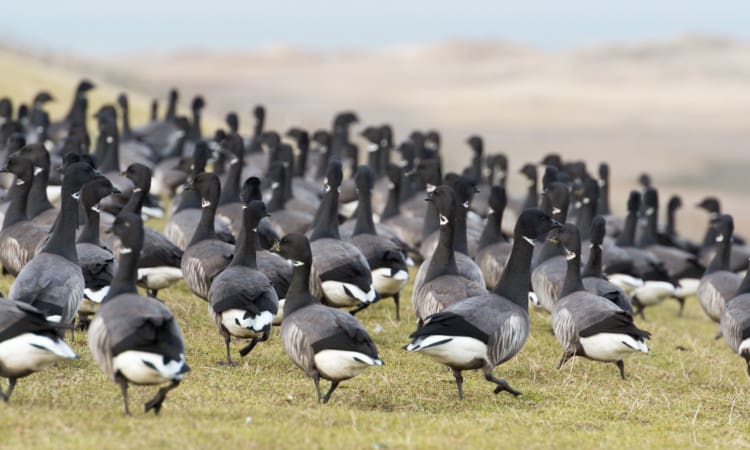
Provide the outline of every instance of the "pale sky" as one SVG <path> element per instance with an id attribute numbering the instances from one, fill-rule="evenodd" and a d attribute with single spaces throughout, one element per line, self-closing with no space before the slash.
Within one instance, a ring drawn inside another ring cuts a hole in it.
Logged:
<path id="1" fill-rule="evenodd" d="M 200 0 L 167 1 L 151 0 L 26 0 L 3 2 L 0 18 L 0 39 L 9 39 L 47 49 L 60 49 L 82 53 L 113 51 L 164 50 L 184 48 L 199 48 L 225 50 L 252 49 L 275 44 L 285 44 L 312 49 L 375 48 L 402 43 L 427 43 L 457 38 L 484 39 L 504 39 L 545 49 L 560 49 L 613 42 L 630 42 L 692 33 L 718 35 L 750 41 L 750 2 L 746 0 L 513 0 L 468 0 L 454 1 L 432 0 L 334 0 L 312 1 L 268 0 L 264 1 Z"/>

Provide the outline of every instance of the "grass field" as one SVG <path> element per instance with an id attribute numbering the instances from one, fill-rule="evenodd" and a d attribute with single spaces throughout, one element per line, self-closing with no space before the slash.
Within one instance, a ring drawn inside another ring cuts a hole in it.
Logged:
<path id="1" fill-rule="evenodd" d="M 459 402 L 451 373 L 422 355 L 410 354 L 401 349 L 414 327 L 409 287 L 403 296 L 402 321 L 395 323 L 390 299 L 359 315 L 380 349 L 385 364 L 341 385 L 328 405 L 317 405 L 313 383 L 286 358 L 275 330 L 270 341 L 260 345 L 236 367 L 219 367 L 216 363 L 224 357 L 224 345 L 209 317 L 206 304 L 179 285 L 160 294 L 177 318 L 184 332 L 191 371 L 178 389 L 170 393 L 160 416 L 143 415 L 142 404 L 154 395 L 155 388 L 132 387 L 130 391 L 133 417 L 123 417 L 119 389 L 96 368 L 81 334 L 72 345 L 81 357 L 20 380 L 10 404 L 0 404 L 0 448 L 121 448 L 323 448 L 392 449 L 401 448 L 620 448 L 749 447 L 747 431 L 750 418 L 749 381 L 742 362 L 723 341 L 715 341 L 716 326 L 705 317 L 694 298 L 688 302 L 683 318 L 676 317 L 677 305 L 671 301 L 647 311 L 648 322 L 639 321 L 638 325 L 652 332 L 651 353 L 626 360 L 627 381 L 620 381 L 616 367 L 577 359 L 560 371 L 555 370 L 561 349 L 550 332 L 548 314 L 532 309 L 532 331 L 525 349 L 515 358 L 495 371 L 523 394 L 520 398 L 492 394 L 493 387 L 477 373 L 466 373 L 465 401 Z M 61 100 L 51 107 L 55 118 L 64 112 L 77 77 L 3 53 L 0 57 L 0 94 L 29 99 L 40 86 L 48 86 Z M 118 90 L 110 86 L 95 90 L 91 106 L 113 99 Z M 145 118 L 147 99 L 131 100 L 134 124 Z M 0 277 L 0 290 L 6 294 L 13 279 Z"/>

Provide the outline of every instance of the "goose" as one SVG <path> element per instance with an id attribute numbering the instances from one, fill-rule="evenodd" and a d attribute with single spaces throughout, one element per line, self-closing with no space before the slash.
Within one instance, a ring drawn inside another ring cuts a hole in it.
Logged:
<path id="1" fill-rule="evenodd" d="M 578 230 L 575 225 L 567 224 L 550 238 L 559 241 L 565 251 L 568 265 L 565 282 L 559 300 L 552 309 L 552 321 L 553 333 L 562 347 L 563 351 L 558 370 L 570 359 L 575 356 L 581 356 L 597 361 L 614 363 L 619 369 L 621 378 L 626 380 L 623 358 L 634 352 L 649 352 L 645 340 L 650 338 L 650 333 L 635 326 L 632 316 L 608 299 L 584 290 L 580 268 L 581 241 Z"/>
<path id="2" fill-rule="evenodd" d="M 202 215 L 202 202 L 200 194 L 196 191 L 186 190 L 183 194 L 177 207 L 168 220 L 164 228 L 164 235 L 182 250 L 185 250 L 190 242 Z M 193 173 L 191 177 L 195 178 L 204 172 L 206 163 L 208 159 L 209 149 L 206 141 L 199 141 L 195 146 L 193 158 Z M 228 225 L 222 220 L 215 219 L 214 227 L 218 238 L 223 241 L 232 244 L 235 240 Z M 186 184 L 192 183 L 189 178 Z"/>
<path id="3" fill-rule="evenodd" d="M 26 213 L 29 219 L 34 223 L 44 227 L 50 227 L 54 222 L 59 211 L 50 203 L 47 194 L 47 190 L 50 173 L 51 162 L 49 153 L 42 143 L 27 145 L 20 150 L 20 155 L 30 159 L 34 166 L 34 176 L 28 198 L 27 209 Z"/>
<path id="4" fill-rule="evenodd" d="M 321 203 L 310 235 L 311 247 L 313 253 L 312 280 L 311 292 L 329 306 L 346 307 L 372 303 L 376 300 L 377 294 L 372 285 L 372 274 L 366 258 L 355 245 L 340 240 L 338 225 L 338 195 L 343 175 L 340 162 L 334 160 L 329 163 L 325 186 L 326 194 Z"/>
<path id="5" fill-rule="evenodd" d="M 160 121 L 154 119 L 150 122 L 133 130 L 134 134 L 144 141 L 143 142 L 158 153 L 161 158 L 166 157 L 170 152 L 170 143 L 176 140 L 182 132 L 181 128 L 177 126 L 177 103 L 179 99 L 179 92 L 175 89 L 171 89 L 168 95 L 168 102 L 167 109 L 164 120 Z"/>
<path id="6" fill-rule="evenodd" d="M 456 194 L 459 207 L 459 211 L 456 219 L 455 230 L 457 234 L 456 239 L 456 251 L 472 257 L 476 256 L 477 250 L 477 245 L 482 231 L 479 227 L 469 225 L 468 214 L 470 213 L 471 205 L 474 195 L 478 192 L 474 181 L 467 177 L 463 176 L 457 176 L 453 182 L 450 177 L 446 176 L 446 184 L 451 186 L 454 190 Z M 439 230 L 436 230 L 423 240 L 420 246 L 420 254 L 425 255 L 432 254 L 437 246 L 439 235 Z"/>
<path id="7" fill-rule="evenodd" d="M 629 196 L 627 204 L 628 211 L 622 231 L 615 244 L 627 252 L 633 260 L 633 274 L 608 274 L 608 280 L 619 287 L 631 297 L 631 301 L 634 308 L 634 314 L 640 316 L 645 319 L 644 311 L 646 307 L 660 303 L 667 298 L 676 298 L 680 303 L 680 315 L 684 306 L 684 301 L 682 297 L 676 297 L 677 291 L 674 283 L 663 264 L 654 254 L 647 250 L 635 247 L 636 226 L 638 222 L 641 208 L 641 194 L 637 191 L 632 191 Z"/>
<path id="8" fill-rule="evenodd" d="M 151 297 L 158 298 L 159 290 L 166 289 L 184 278 L 180 268 L 183 251 L 161 233 L 149 227 L 144 227 L 144 245 L 140 256 L 137 276 L 138 284 L 145 288 Z M 128 202 L 122 209 L 133 214 L 141 215 L 144 199 L 150 194 L 152 175 L 151 170 L 146 166 L 137 163 L 128 167 L 123 173 L 134 185 L 133 191 Z M 115 256 L 119 256 L 120 241 L 116 237 L 111 242 L 111 247 Z"/>
<path id="9" fill-rule="evenodd" d="M 279 254 L 292 261 L 294 273 L 284 308 L 284 320 L 281 326 L 281 340 L 288 357 L 314 381 L 319 403 L 327 403 L 340 382 L 352 378 L 371 366 L 380 366 L 384 364 L 378 354 L 377 348 L 363 326 L 352 316 L 339 310 L 321 305 L 311 293 L 309 288 L 314 256 L 308 239 L 302 234 L 291 234 L 283 237 L 278 244 Z M 331 381 L 331 386 L 325 394 L 321 395 L 320 378 Z"/>
<path id="10" fill-rule="evenodd" d="M 481 270 L 488 290 L 494 288 L 501 278 L 513 245 L 507 240 L 502 231 L 502 224 L 503 214 L 507 204 L 505 187 L 499 186 L 492 186 L 488 200 L 487 223 L 478 243 L 478 249 L 475 261 Z"/>
<path id="11" fill-rule="evenodd" d="M 356 225 L 349 241 L 359 249 L 366 259 L 372 274 L 373 286 L 380 299 L 390 297 L 394 300 L 396 312 L 396 320 L 400 320 L 400 292 L 408 280 L 406 257 L 402 249 L 389 238 L 378 235 L 372 216 L 371 193 L 373 182 L 371 171 L 367 166 L 360 166 L 355 177 L 358 194 L 358 204 Z M 359 307 L 364 308 L 367 303 Z"/>
<path id="12" fill-rule="evenodd" d="M 79 207 L 78 203 L 81 187 L 99 174 L 88 164 L 83 161 L 69 165 L 65 170 L 62 188 L 61 207 L 59 217 L 48 241 L 41 250 L 19 273 L 10 290 L 9 299 L 31 304 L 39 309 L 48 320 L 67 325 L 72 323 L 84 295 L 85 281 L 78 260 L 75 242 Z"/>
<path id="13" fill-rule="evenodd" d="M 42 227 L 29 221 L 26 213 L 28 196 L 31 189 L 33 176 L 33 164 L 30 160 L 15 153 L 9 157 L 7 164 L 0 171 L 14 174 L 16 179 L 9 193 L 11 199 L 6 211 L 0 236 L 0 261 L 5 272 L 15 276 L 29 263 L 33 257 L 38 244 L 48 235 L 48 228 Z"/>
<path id="14" fill-rule="evenodd" d="M 421 241 L 422 237 L 423 220 L 418 218 L 405 215 L 401 213 L 401 191 L 404 187 L 402 173 L 402 169 L 394 164 L 389 164 L 386 169 L 386 174 L 389 181 L 387 200 L 385 206 L 380 215 L 379 224 L 387 226 L 401 242 L 403 242 L 411 248 L 417 248 Z"/>
<path id="15" fill-rule="evenodd" d="M 747 372 L 750 377 L 750 294 L 750 271 L 748 271 L 742 281 L 739 287 L 731 300 L 727 302 L 721 317 L 720 326 L 720 332 L 732 350 L 744 359 L 747 366 Z"/>
<path id="16" fill-rule="evenodd" d="M 120 386 L 124 404 L 124 415 L 130 415 L 127 392 L 130 383 L 141 385 L 152 385 L 169 384 L 159 389 L 154 397 L 145 404 L 145 412 L 152 410 L 158 415 L 168 392 L 177 387 L 190 368 L 186 362 L 183 338 L 178 324 L 168 307 L 154 298 L 139 296 L 136 285 L 138 260 L 143 242 L 143 225 L 140 217 L 126 211 L 117 216 L 112 228 L 122 243 L 118 270 L 109 292 L 91 323 L 88 334 L 88 346 L 96 363 L 104 374 Z"/>
<path id="17" fill-rule="evenodd" d="M 0 298 L 0 376 L 9 380 L 8 389 L 4 392 L 0 391 L 0 397 L 5 403 L 9 401 L 18 379 L 42 370 L 63 359 L 77 359 L 77 355 L 63 340 L 63 327 L 47 320 L 43 312 L 29 304 Z"/>
<path id="18" fill-rule="evenodd" d="M 742 277 L 729 270 L 732 247 L 732 238 L 734 227 L 732 216 L 724 214 L 717 217 L 714 221 L 714 227 L 717 231 L 715 239 L 717 243 L 715 256 L 701 278 L 697 291 L 698 300 L 703 310 L 709 318 L 715 322 L 720 323 L 725 306 L 735 295 L 742 281 Z"/>
<path id="19" fill-rule="evenodd" d="M 459 399 L 463 400 L 463 380 L 462 371 L 481 369 L 486 380 L 497 385 L 493 393 L 506 391 L 515 396 L 521 395 L 504 380 L 494 376 L 493 371 L 497 366 L 511 359 L 523 348 L 529 333 L 530 325 L 528 310 L 528 288 L 530 281 L 530 266 L 534 240 L 543 236 L 562 225 L 537 209 L 530 209 L 522 213 L 515 226 L 513 246 L 507 268 L 498 284 L 488 293 L 461 300 L 438 313 L 427 317 L 423 326 L 409 336 L 413 340 L 403 348 L 408 351 L 425 353 L 439 363 L 447 365 L 451 369 L 456 381 Z"/>
<path id="20" fill-rule="evenodd" d="M 312 224 L 314 218 L 311 214 L 291 208 L 286 207 L 286 199 L 284 193 L 284 187 L 286 182 L 286 178 L 289 176 L 287 167 L 281 162 L 277 161 L 270 164 L 268 173 L 268 177 L 271 182 L 271 198 L 268 205 L 268 208 L 271 215 L 269 222 L 274 232 L 281 236 L 292 233 L 303 233 L 307 232 Z"/>
<path id="21" fill-rule="evenodd" d="M 664 246 L 665 245 L 676 247 L 692 254 L 698 254 L 700 251 L 700 247 L 687 239 L 680 237 L 676 228 L 676 211 L 683 206 L 681 197 L 678 195 L 672 195 L 669 200 L 667 206 L 666 222 L 663 230 L 659 235 L 660 240 Z"/>
<path id="22" fill-rule="evenodd" d="M 190 172 L 190 166 L 193 160 L 193 157 L 182 157 L 183 150 L 187 141 L 187 132 L 190 126 L 187 118 L 183 116 L 175 117 L 174 124 L 176 130 L 174 134 L 174 142 L 171 146 L 170 150 L 153 168 L 153 191 L 160 196 L 172 198 L 174 203 L 177 192 L 187 179 Z"/>
<path id="23" fill-rule="evenodd" d="M 709 213 L 709 223 L 701 245 L 700 252 L 701 263 L 705 265 L 709 265 L 716 251 L 717 244 L 715 239 L 717 232 L 716 228 L 712 224 L 713 220 L 721 215 L 721 204 L 718 198 L 714 197 L 705 197 L 697 206 Z M 745 240 L 738 236 L 734 236 L 732 247 L 730 262 L 730 268 L 732 271 L 739 272 L 747 269 L 750 256 L 750 248 L 745 245 Z"/>
<path id="24" fill-rule="evenodd" d="M 86 128 L 86 121 L 88 102 L 87 93 L 96 87 L 94 83 L 86 79 L 82 79 L 76 87 L 71 108 L 63 120 L 50 124 L 49 130 L 49 134 L 55 142 L 60 142 L 67 134 L 71 128 L 76 127 L 82 130 L 85 138 L 85 142 L 89 143 L 89 134 Z"/>
<path id="25" fill-rule="evenodd" d="M 122 162 L 125 167 L 135 163 L 140 163 L 152 167 L 159 157 L 152 149 L 152 148 L 138 138 L 130 126 L 130 113 L 128 96 L 124 93 L 120 93 L 117 98 L 117 103 L 121 110 L 122 124 L 122 128 L 121 138 L 119 143 L 123 161 Z"/>
<path id="26" fill-rule="evenodd" d="M 222 187 L 221 196 L 217 210 L 217 218 L 225 221 L 231 230 L 233 235 L 237 236 L 242 227 L 243 209 L 243 205 L 240 199 L 240 179 L 242 170 L 244 163 L 244 148 L 241 136 L 235 133 L 231 133 L 223 140 L 221 153 L 226 155 L 229 159 L 228 163 L 229 167 L 228 173 L 222 183 Z M 277 235 L 275 239 L 279 239 Z"/>
<path id="27" fill-rule="evenodd" d="M 538 204 L 538 195 L 537 191 L 538 189 L 537 170 L 535 165 L 531 164 L 526 164 L 521 168 L 520 173 L 526 177 L 528 185 L 525 199 L 522 206 L 522 210 L 536 208 Z"/>
<path id="28" fill-rule="evenodd" d="M 443 185 L 435 189 L 428 197 L 428 201 L 436 205 L 440 216 L 440 240 L 434 254 L 422 263 L 413 286 L 412 303 L 419 325 L 430 315 L 435 314 L 454 303 L 467 298 L 486 294 L 486 284 L 479 270 L 479 277 L 474 275 L 474 270 L 469 271 L 471 279 L 461 271 L 458 264 L 460 254 L 454 250 L 455 234 L 455 219 L 458 213 L 458 206 L 455 193 L 451 187 Z M 463 255 L 472 264 L 477 267 L 469 258 Z"/>
<path id="29" fill-rule="evenodd" d="M 212 281 L 208 294 L 209 312 L 225 342 L 227 358 L 226 364 L 231 365 L 230 338 L 251 339 L 248 344 L 240 350 L 240 355 L 244 357 L 251 352 L 258 343 L 268 340 L 273 317 L 277 315 L 279 304 L 277 293 L 267 276 L 258 270 L 256 259 L 257 228 L 261 219 L 268 214 L 263 201 L 253 200 L 243 210 L 243 222 L 236 250 L 230 265 Z"/>
<path id="30" fill-rule="evenodd" d="M 189 180 L 186 189 L 198 191 L 202 198 L 202 207 L 200 219 L 192 238 L 183 254 L 181 262 L 181 269 L 186 283 L 193 293 L 202 299 L 207 300 L 210 287 L 214 278 L 225 269 L 233 257 L 234 249 L 233 245 L 218 239 L 214 227 L 215 214 L 220 193 L 220 183 L 218 178 L 215 174 L 205 172 L 200 174 L 191 181 Z"/>
<path id="31" fill-rule="evenodd" d="M 582 271 L 582 279 L 583 285 L 586 291 L 594 293 L 610 300 L 622 309 L 632 315 L 633 311 L 630 300 L 623 290 L 618 286 L 608 281 L 607 276 L 603 273 L 602 256 L 602 244 L 605 238 L 607 221 L 603 216 L 597 216 L 592 223 L 591 238 L 589 257 Z"/>
<path id="32" fill-rule="evenodd" d="M 619 217 L 611 213 L 610 206 L 610 168 L 608 163 L 601 162 L 598 169 L 599 181 L 599 199 L 597 205 L 597 214 L 603 217 L 606 221 L 606 231 L 609 236 L 616 237 L 620 234 L 624 226 L 624 221 Z"/>
<path id="33" fill-rule="evenodd" d="M 84 297 L 79 309 L 79 321 L 81 329 L 86 329 L 89 324 L 89 317 L 95 313 L 102 300 L 107 294 L 117 267 L 114 254 L 100 242 L 98 202 L 117 190 L 106 177 L 98 176 L 81 187 L 80 201 L 85 213 L 85 223 L 76 242 L 76 252 L 78 256 L 78 263 L 81 268 L 85 282 Z"/>

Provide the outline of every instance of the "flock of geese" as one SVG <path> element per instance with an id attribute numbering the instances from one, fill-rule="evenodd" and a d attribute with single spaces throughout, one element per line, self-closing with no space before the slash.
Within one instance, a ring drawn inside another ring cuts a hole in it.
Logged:
<path id="1" fill-rule="evenodd" d="M 376 345 L 355 316 L 382 299 L 394 300 L 396 321 L 400 318 L 400 293 L 409 280 L 408 266 L 418 264 L 411 301 L 418 323 L 404 350 L 424 354 L 453 371 L 459 398 L 463 399 L 463 371 L 480 369 L 495 391 L 521 394 L 493 371 L 521 351 L 530 332 L 529 303 L 550 313 L 552 331 L 562 347 L 560 367 L 574 356 L 615 364 L 625 379 L 624 357 L 646 351 L 651 334 L 635 325 L 634 318 L 661 301 L 697 296 L 708 318 L 720 324 L 719 333 L 750 367 L 750 277 L 746 274 L 750 249 L 734 234 L 732 216 L 722 213 L 718 199 L 709 197 L 699 204 L 711 217 L 703 242 L 696 244 L 677 235 L 675 215 L 682 203 L 676 195 L 668 201 L 665 227 L 658 223 L 660 199 L 647 174 L 640 178 L 641 189 L 629 193 L 626 218 L 612 215 L 609 205 L 609 167 L 603 162 L 593 176 L 583 161 L 566 161 L 553 153 L 519 171 L 529 181 L 526 195 L 517 199 L 505 194 L 509 163 L 504 154 L 485 154 L 481 136 L 470 136 L 471 162 L 462 173 L 443 173 L 440 133 L 415 131 L 397 146 L 390 125 L 368 127 L 361 131 L 367 161 L 360 161 L 359 147 L 349 133 L 357 114 L 346 111 L 335 115 L 332 128 L 312 132 L 294 127 L 282 135 L 265 127 L 265 108 L 255 107 L 253 136 L 239 135 L 239 115 L 228 113 L 225 128 L 205 137 L 200 123 L 205 101 L 197 96 L 191 103 L 191 117 L 177 115 L 178 91 L 171 91 L 165 116 L 159 119 L 157 102 L 153 103 L 150 123 L 131 129 L 127 95 L 93 113 L 98 129 L 94 140 L 89 133 L 87 92 L 95 86 L 85 79 L 78 84 L 70 111 L 61 121 L 51 121 L 44 104 L 54 99 L 47 91 L 15 109 L 10 98 L 0 98 L 0 152 L 4 200 L 0 205 L 0 264 L 15 280 L 5 299 L 0 300 L 0 376 L 10 379 L 2 397 L 7 403 L 19 379 L 76 355 L 64 339 L 66 333 L 86 332 L 91 353 L 101 370 L 121 389 L 127 415 L 129 384 L 161 386 L 144 408 L 158 414 L 169 391 L 177 387 L 189 369 L 179 323 L 157 294 L 182 279 L 196 296 L 207 302 L 209 315 L 226 346 L 226 364 L 232 365 L 232 342 L 242 341 L 241 358 L 271 337 L 272 326 L 280 326 L 280 339 L 289 358 L 313 380 L 319 402 L 327 402 L 339 383 L 382 363 Z M 143 225 L 145 218 L 168 216 L 163 233 Z M 320 379 L 331 381 L 327 392 L 321 392 Z M 165 211 L 160 199 L 171 200 Z"/>

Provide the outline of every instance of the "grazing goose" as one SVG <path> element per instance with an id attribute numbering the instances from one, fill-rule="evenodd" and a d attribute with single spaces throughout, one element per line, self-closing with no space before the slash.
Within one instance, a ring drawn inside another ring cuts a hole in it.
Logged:
<path id="1" fill-rule="evenodd" d="M 230 341 L 231 337 L 252 340 L 239 351 L 243 357 L 250 353 L 257 343 L 268 339 L 273 318 L 278 312 L 279 302 L 277 294 L 267 276 L 258 270 L 256 262 L 256 251 L 257 229 L 261 219 L 267 215 L 266 207 L 261 201 L 255 200 L 247 205 L 243 211 L 243 222 L 234 256 L 228 267 L 213 280 L 208 294 L 209 312 L 225 341 L 227 358 L 226 364 L 231 366 Z"/>
<path id="2" fill-rule="evenodd" d="M 697 295 L 701 306 L 708 317 L 715 322 L 720 322 L 725 306 L 735 295 L 742 281 L 740 276 L 730 270 L 730 260 L 732 248 L 732 239 L 734 228 L 732 216 L 724 214 L 717 217 L 714 221 L 714 227 L 717 231 L 715 239 L 717 243 L 715 256 L 707 268 L 705 273 L 701 278 L 697 291 Z"/>
<path id="3" fill-rule="evenodd" d="M 581 356 L 598 361 L 614 363 L 619 369 L 621 377 L 625 380 L 625 375 L 623 358 L 633 352 L 649 352 L 644 340 L 650 338 L 650 333 L 635 327 L 632 316 L 608 299 L 584 290 L 580 265 L 581 243 L 578 230 L 574 225 L 566 224 L 552 239 L 558 239 L 565 251 L 568 265 L 565 282 L 559 300 L 552 309 L 552 325 L 554 334 L 564 350 L 558 368 L 559 369 L 572 357 Z"/>
<path id="4" fill-rule="evenodd" d="M 138 284 L 147 289 L 150 296 L 157 298 L 159 290 L 168 288 L 183 278 L 182 272 L 180 268 L 183 251 L 181 250 L 161 233 L 148 227 L 144 227 L 144 245 L 139 259 L 138 276 Z M 151 170 L 146 166 L 137 163 L 128 167 L 123 174 L 133 183 L 134 187 L 128 202 L 123 208 L 123 210 L 140 216 L 145 199 L 149 195 L 151 187 Z M 120 244 L 119 239 L 113 239 L 112 244 L 113 253 L 118 257 Z"/>
<path id="5" fill-rule="evenodd" d="M 733 351 L 743 358 L 746 362 L 748 375 L 750 376 L 750 271 L 748 271 L 745 276 L 733 297 L 726 305 L 723 313 L 721 317 L 720 328 L 720 332 Z"/>
<path id="6" fill-rule="evenodd" d="M 9 379 L 9 388 L 4 392 L 0 391 L 0 398 L 7 403 L 19 379 L 46 368 L 58 361 L 64 359 L 75 359 L 78 355 L 62 340 L 63 334 L 63 329 L 60 325 L 47 321 L 45 314 L 33 306 L 26 303 L 0 299 L 0 376 Z"/>
<path id="7" fill-rule="evenodd" d="M 148 385 L 170 384 L 159 389 L 154 397 L 145 404 L 145 412 L 152 410 L 158 415 L 168 392 L 179 385 L 185 373 L 191 370 L 186 362 L 183 339 L 178 324 L 167 306 L 155 299 L 138 295 L 136 284 L 138 261 L 143 243 L 143 225 L 140 217 L 123 211 L 117 218 L 112 228 L 122 242 L 118 270 L 108 295 L 90 325 L 88 336 L 88 345 L 94 359 L 103 373 L 120 386 L 126 415 L 130 415 L 127 392 L 129 384 Z"/>
<path id="8" fill-rule="evenodd" d="M 309 290 L 313 259 L 310 245 L 305 235 L 291 234 L 282 238 L 279 244 L 279 254 L 292 261 L 294 273 L 284 308 L 284 320 L 281 326 L 281 340 L 287 354 L 294 363 L 304 371 L 307 376 L 313 379 L 317 393 L 318 402 L 326 403 L 341 381 L 354 377 L 372 365 L 382 366 L 377 349 L 363 326 L 352 315 L 319 304 Z M 331 387 L 325 395 L 321 395 L 320 382 L 321 378 L 331 381 Z"/>
<path id="9" fill-rule="evenodd" d="M 220 192 L 220 183 L 216 174 L 204 172 L 188 182 L 186 189 L 195 190 L 200 193 L 202 200 L 202 207 L 200 219 L 192 238 L 182 256 L 181 269 L 186 283 L 193 293 L 202 299 L 207 300 L 210 287 L 214 278 L 225 269 L 232 259 L 234 251 L 234 246 L 217 238 L 214 226 L 215 215 Z"/>
<path id="10" fill-rule="evenodd" d="M 0 261 L 5 272 L 15 276 L 23 269 L 33 257 L 38 244 L 48 235 L 48 228 L 39 226 L 28 220 L 27 213 L 28 196 L 32 186 L 33 172 L 33 164 L 30 160 L 16 154 L 9 157 L 7 164 L 1 171 L 15 174 L 15 181 L 9 192 L 10 202 L 6 211 L 0 236 Z"/>
<path id="11" fill-rule="evenodd" d="M 437 206 L 440 219 L 440 239 L 434 254 L 423 262 L 413 286 L 412 305 L 420 324 L 430 315 L 438 313 L 448 306 L 467 298 L 486 294 L 486 284 L 480 272 L 478 277 L 469 278 L 459 269 L 458 258 L 461 254 L 456 252 L 454 248 L 456 236 L 454 223 L 458 212 L 458 206 L 455 193 L 449 186 L 440 186 L 431 193 L 427 200 Z M 463 255 L 475 267 L 477 266 L 467 257 Z"/>
<path id="12" fill-rule="evenodd" d="M 463 382 L 462 371 L 482 369 L 486 380 L 496 384 L 495 394 L 505 390 L 515 396 L 520 394 L 505 381 L 492 375 L 494 368 L 512 358 L 521 350 L 528 336 L 530 326 L 528 312 L 528 288 L 530 281 L 530 267 L 534 240 L 544 236 L 551 230 L 562 226 L 539 210 L 531 209 L 522 213 L 515 227 L 513 248 L 510 255 L 507 268 L 500 281 L 491 292 L 459 301 L 436 314 L 427 317 L 423 326 L 411 335 L 412 342 L 404 347 L 407 351 L 422 352 L 450 368 L 456 380 L 459 399 L 463 400 Z"/>
<path id="13" fill-rule="evenodd" d="M 78 200 L 82 186 L 99 174 L 87 163 L 79 162 L 70 165 L 65 169 L 62 187 L 62 194 L 60 214 L 50 238 L 41 250 L 19 273 L 10 290 L 9 299 L 31 304 L 41 311 L 47 319 L 67 325 L 72 323 L 83 297 L 85 282 L 78 260 L 75 241 L 79 207 Z"/>
<path id="14" fill-rule="evenodd" d="M 79 322 L 82 329 L 87 329 L 89 322 L 89 316 L 95 313 L 104 298 L 108 293 L 113 277 L 117 270 L 117 265 L 114 254 L 103 245 L 100 239 L 100 225 L 98 204 L 100 200 L 116 191 L 107 177 L 99 176 L 84 185 L 81 189 L 80 201 L 85 213 L 85 223 L 77 240 L 76 249 L 78 257 L 78 263 L 81 268 L 85 283 L 84 298 L 79 308 Z"/>
<path id="15" fill-rule="evenodd" d="M 378 296 L 372 285 L 372 274 L 366 258 L 355 245 L 340 240 L 338 224 L 338 195 L 343 175 L 340 162 L 334 160 L 329 163 L 325 186 L 326 193 L 319 207 L 310 237 L 313 258 L 311 291 L 327 305 L 339 307 L 357 306 L 374 302 Z"/>
<path id="16" fill-rule="evenodd" d="M 370 169 L 366 166 L 360 166 L 355 177 L 358 194 L 358 203 L 356 225 L 349 241 L 359 249 L 367 260 L 372 274 L 373 285 L 380 299 L 392 297 L 394 301 L 396 310 L 396 320 L 400 320 L 400 293 L 408 279 L 408 274 L 405 255 L 401 248 L 388 238 L 377 234 L 372 215 L 371 192 L 373 181 Z M 364 304 L 359 308 L 365 308 L 368 304 Z"/>
<path id="17" fill-rule="evenodd" d="M 196 191 L 186 190 L 181 197 L 178 205 L 166 224 L 164 230 L 164 235 L 181 249 L 185 250 L 190 242 L 202 215 L 202 202 L 201 195 Z M 204 173 L 210 150 L 206 141 L 200 141 L 196 144 L 193 156 L 192 174 L 187 183 L 190 184 L 190 178 L 195 179 L 199 174 Z M 226 243 L 234 243 L 234 238 L 228 225 L 222 220 L 215 219 L 214 227 L 218 238 Z"/>
<path id="18" fill-rule="evenodd" d="M 485 228 L 479 240 L 477 256 L 475 258 L 476 263 L 480 267 L 488 289 L 494 288 L 501 278 L 509 256 L 512 246 L 502 232 L 502 220 L 507 201 L 505 188 L 501 186 L 492 186 L 488 201 L 487 220 Z"/>
<path id="19" fill-rule="evenodd" d="M 583 269 L 582 276 L 583 285 L 586 291 L 594 293 L 599 296 L 606 298 L 610 300 L 619 307 L 631 315 L 633 311 L 629 298 L 621 288 L 614 284 L 609 282 L 603 271 L 602 256 L 602 244 L 604 240 L 606 231 L 606 220 L 601 216 L 597 216 L 592 223 L 590 248 L 589 257 Z"/>

